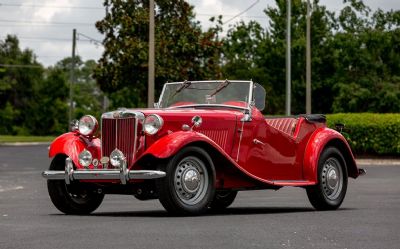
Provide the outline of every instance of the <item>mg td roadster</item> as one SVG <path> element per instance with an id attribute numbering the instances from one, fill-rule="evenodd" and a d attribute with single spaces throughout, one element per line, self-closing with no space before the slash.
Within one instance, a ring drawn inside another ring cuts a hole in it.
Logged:
<path id="1" fill-rule="evenodd" d="M 261 189 L 279 189 L 285 186 L 303 187 L 313 207 L 318 210 L 331 210 L 339 208 L 345 197 L 349 177 L 356 178 L 366 172 L 362 169 L 358 169 L 349 145 L 340 132 L 327 128 L 325 116 L 319 114 L 284 117 L 264 117 L 261 112 L 264 108 L 266 93 L 262 86 L 251 81 L 226 81 L 190 81 L 166 83 L 154 109 L 129 109 L 123 108 L 102 114 L 100 123 L 91 115 L 84 116 L 71 126 L 71 131 L 56 138 L 49 147 L 49 157 L 53 159 L 48 170 L 41 173 L 47 180 L 49 196 L 55 207 L 65 214 L 88 214 L 97 209 L 102 202 L 105 194 L 121 194 L 134 195 L 138 200 L 158 199 L 166 210 L 175 215 L 194 215 L 203 213 L 210 209 L 224 209 L 233 203 L 238 191 Z"/>

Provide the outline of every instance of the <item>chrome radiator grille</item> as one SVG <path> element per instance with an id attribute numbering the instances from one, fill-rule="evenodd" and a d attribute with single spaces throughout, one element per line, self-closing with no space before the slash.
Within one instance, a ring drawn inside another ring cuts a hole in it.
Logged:
<path id="1" fill-rule="evenodd" d="M 137 132 L 136 122 L 136 118 L 132 117 L 125 118 L 118 118 L 114 119 L 104 118 L 102 120 L 102 156 L 106 156 L 109 157 L 112 151 L 116 149 L 116 148 L 123 152 L 127 160 L 128 166 L 132 165 L 135 158 L 135 151 L 137 147 L 137 137 L 136 130 Z"/>

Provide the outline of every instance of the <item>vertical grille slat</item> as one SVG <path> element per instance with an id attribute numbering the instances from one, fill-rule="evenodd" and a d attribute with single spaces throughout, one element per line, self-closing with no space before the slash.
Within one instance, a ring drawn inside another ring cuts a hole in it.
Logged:
<path id="1" fill-rule="evenodd" d="M 102 156 L 110 156 L 111 152 L 116 148 L 123 152 L 127 159 L 128 167 L 133 163 L 135 151 L 134 150 L 135 138 L 135 118 L 130 117 L 128 118 L 110 119 L 106 118 L 102 119 Z"/>

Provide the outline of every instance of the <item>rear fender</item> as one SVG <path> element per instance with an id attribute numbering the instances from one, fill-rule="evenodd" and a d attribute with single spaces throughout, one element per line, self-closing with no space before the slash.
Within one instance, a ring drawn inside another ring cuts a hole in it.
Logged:
<path id="1" fill-rule="evenodd" d="M 79 135 L 79 134 L 73 132 L 69 132 L 62 135 L 56 138 L 51 144 L 49 148 L 49 157 L 52 158 L 59 154 L 64 154 L 72 159 L 77 168 L 83 168 L 79 164 L 79 160 L 78 158 L 79 154 L 85 149 L 91 152 L 93 158 L 100 159 L 101 151 L 100 144 L 100 139 L 97 138 L 93 139 L 88 139 Z"/>
<path id="2" fill-rule="evenodd" d="M 310 138 L 306 148 L 305 153 L 303 167 L 303 175 L 306 180 L 314 182 L 317 182 L 317 173 L 319 157 L 325 147 L 331 146 L 336 147 L 342 154 L 346 162 L 347 169 L 349 177 L 357 178 L 359 174 L 358 171 L 353 154 L 345 138 L 338 132 L 328 128 L 324 127 L 318 129 L 314 132 Z"/>

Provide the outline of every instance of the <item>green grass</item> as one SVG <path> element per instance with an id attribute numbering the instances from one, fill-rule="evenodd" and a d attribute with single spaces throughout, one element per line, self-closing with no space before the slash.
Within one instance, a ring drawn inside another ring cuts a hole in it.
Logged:
<path id="1" fill-rule="evenodd" d="M 0 143 L 7 143 L 26 142 L 51 142 L 56 137 L 50 136 L 16 136 L 4 135 L 0 135 Z"/>

